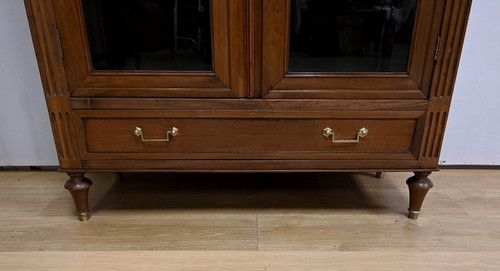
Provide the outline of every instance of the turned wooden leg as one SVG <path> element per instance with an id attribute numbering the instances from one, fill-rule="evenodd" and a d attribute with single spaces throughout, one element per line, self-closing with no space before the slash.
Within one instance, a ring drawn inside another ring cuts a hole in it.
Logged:
<path id="1" fill-rule="evenodd" d="M 409 178 L 406 182 L 409 188 L 410 199 L 409 208 L 409 218 L 414 220 L 418 218 L 424 199 L 428 191 L 433 187 L 433 183 L 428 177 L 432 172 L 415 172 L 415 176 Z"/>
<path id="2" fill-rule="evenodd" d="M 68 173 L 70 179 L 66 182 L 64 187 L 70 192 L 75 203 L 76 208 L 79 214 L 79 220 L 84 221 L 89 219 L 88 194 L 89 189 L 92 184 L 92 181 L 84 177 L 84 173 Z"/>

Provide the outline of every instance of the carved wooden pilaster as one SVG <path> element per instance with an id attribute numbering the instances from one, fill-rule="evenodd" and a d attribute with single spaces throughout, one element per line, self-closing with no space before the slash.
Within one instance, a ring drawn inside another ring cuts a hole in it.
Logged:
<path id="1" fill-rule="evenodd" d="M 429 104 L 423 136 L 419 154 L 419 166 L 422 168 L 436 168 L 438 164 L 441 147 L 449 111 L 456 75 L 458 68 L 460 55 L 467 24 L 467 19 L 472 0 L 447 0 L 446 4 L 444 17 L 440 33 L 440 37 L 438 48 L 429 97 Z"/>
<path id="2" fill-rule="evenodd" d="M 59 40 L 59 36 L 52 7 L 52 0 L 25 0 L 25 6 L 26 8 L 35 50 L 37 56 L 40 74 L 50 118 L 51 124 L 60 165 L 62 169 L 82 168 L 78 148 L 72 142 L 76 136 L 74 126 L 74 120 L 70 109 L 69 96 L 63 62 L 63 52 Z"/>

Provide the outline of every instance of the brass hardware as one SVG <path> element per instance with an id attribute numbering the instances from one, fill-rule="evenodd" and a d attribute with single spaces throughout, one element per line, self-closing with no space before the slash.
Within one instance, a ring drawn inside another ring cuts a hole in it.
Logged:
<path id="1" fill-rule="evenodd" d="M 58 48 L 61 59 L 64 59 L 64 53 L 61 41 L 60 32 L 58 28 L 55 29 L 57 42 L 58 44 Z"/>
<path id="2" fill-rule="evenodd" d="M 412 210 L 409 209 L 409 218 L 413 220 L 419 219 L 418 218 L 420 211 L 416 211 Z"/>
<path id="3" fill-rule="evenodd" d="M 385 172 L 376 172 L 376 178 L 380 179 L 384 179 L 385 175 Z"/>
<path id="4" fill-rule="evenodd" d="M 88 220 L 90 216 L 89 212 L 83 212 L 79 214 L 79 220 L 82 221 L 86 221 Z"/>
<path id="5" fill-rule="evenodd" d="M 438 36 L 437 38 L 435 51 L 434 53 L 434 57 L 433 59 L 435 63 L 438 59 L 438 56 L 440 48 L 440 44 L 441 36 Z"/>
<path id="6" fill-rule="evenodd" d="M 330 136 L 332 137 L 332 142 L 335 143 L 358 143 L 360 140 L 360 138 L 366 137 L 368 133 L 368 130 L 365 128 L 364 127 L 358 130 L 357 136 L 355 140 L 335 140 L 335 136 L 333 130 L 329 127 L 327 127 L 323 129 L 323 136 L 327 138 Z"/>
<path id="7" fill-rule="evenodd" d="M 141 138 L 142 142 L 169 142 L 170 140 L 170 136 L 175 137 L 179 135 L 179 129 L 175 127 L 173 127 L 169 130 L 167 131 L 165 139 L 145 139 L 143 133 L 142 129 L 139 127 L 135 127 L 134 134 L 136 136 Z"/>

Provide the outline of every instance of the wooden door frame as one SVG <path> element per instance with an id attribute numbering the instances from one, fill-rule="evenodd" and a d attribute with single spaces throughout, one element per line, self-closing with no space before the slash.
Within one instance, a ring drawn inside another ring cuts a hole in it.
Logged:
<path id="1" fill-rule="evenodd" d="M 213 71 L 206 72 L 188 71 L 133 71 L 93 70 L 85 27 L 83 12 L 80 0 L 52 0 L 57 27 L 60 37 L 61 49 L 64 53 L 64 64 L 67 75 L 69 91 L 72 97 L 215 97 L 243 97 L 245 93 L 245 81 L 244 72 L 245 68 L 243 31 L 244 27 L 244 5 L 241 1 L 219 0 L 211 0 L 212 35 L 213 61 Z"/>
<path id="2" fill-rule="evenodd" d="M 426 99 L 429 92 L 434 64 L 434 55 L 439 34 L 446 0 L 419 0 L 407 73 L 348 73 L 288 72 L 290 4 L 292 0 L 254 0 L 260 3 L 255 5 L 261 13 L 262 21 L 261 33 L 262 37 L 262 78 L 260 86 L 253 95 L 268 98 L 302 98 L 377 99 Z"/>

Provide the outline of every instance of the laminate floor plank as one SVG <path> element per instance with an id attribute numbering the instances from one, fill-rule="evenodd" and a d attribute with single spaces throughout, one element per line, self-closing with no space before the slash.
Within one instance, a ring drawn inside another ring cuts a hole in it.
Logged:
<path id="1" fill-rule="evenodd" d="M 205 217 L 194 216 L 174 217 L 164 216 L 154 219 L 144 219 L 140 217 L 126 218 L 93 217 L 90 221 L 82 224 L 78 221 L 62 219 L 47 224 L 46 219 L 25 219 L 26 225 L 17 225 L 10 239 L 4 240 L 0 251 L 42 251 L 99 250 L 103 251 L 110 250 L 256 250 L 255 231 L 255 217 L 241 215 L 231 216 L 225 215 L 216 217 L 211 216 Z"/>
<path id="2" fill-rule="evenodd" d="M 403 221 L 402 225 L 396 227 L 391 231 L 382 227 L 372 230 L 373 233 L 367 239 L 368 246 L 373 250 L 390 250 L 394 249 L 426 251 L 500 251 L 500 232 L 499 228 L 500 222 L 500 217 L 487 217 L 449 216 L 445 218 L 433 217 L 428 217 L 424 218 L 420 221 Z M 399 231 L 399 235 L 395 234 Z"/>
<path id="3" fill-rule="evenodd" d="M 29 270 L 39 260 L 41 270 L 53 261 L 55 267 L 67 265 L 71 254 L 71 265 L 88 257 L 95 258 L 94 267 L 113 271 L 106 259 L 124 260 L 121 270 L 135 266 L 133 259 L 143 263 L 150 258 L 152 266 L 164 264 L 163 257 L 171 259 L 171 270 L 194 270 L 188 267 L 204 266 L 206 270 L 256 270 L 308 270 L 306 264 L 319 270 L 332 270 L 332 263 L 348 267 L 364 256 L 368 264 L 359 266 L 368 270 L 402 270 L 397 266 L 420 266 L 419 261 L 435 265 L 436 269 L 461 270 L 500 270 L 500 261 L 494 261 L 500 251 L 500 170 L 443 170 L 430 175 L 435 185 L 425 200 L 420 218 L 416 222 L 405 217 L 408 200 L 408 192 L 405 180 L 412 175 L 404 172 L 389 172 L 383 180 L 375 178 L 374 173 L 260 174 L 125 174 L 125 180 L 116 181 L 113 174 L 103 173 L 86 174 L 94 183 L 90 192 L 91 220 L 82 223 L 77 220 L 72 199 L 63 186 L 68 177 L 65 173 L 40 171 L 34 172 L 0 171 L 0 270 Z M 393 262 L 388 265 L 371 254 Z M 15 263 L 16 258 L 19 269 L 5 268 Z M 316 258 L 317 266 L 307 260 Z"/>
<path id="4" fill-rule="evenodd" d="M 282 250 L 297 250 L 301 251 L 314 250 L 339 251 L 346 250 L 356 251 L 363 250 L 368 250 L 365 236 L 364 229 L 359 227 L 359 223 L 371 223 L 367 221 L 362 222 L 359 218 L 354 221 L 343 215 L 333 215 L 304 214 L 300 215 L 259 215 L 258 219 L 259 233 L 259 250 L 265 251 Z"/>
<path id="5" fill-rule="evenodd" d="M 447 193 L 457 204 L 463 208 L 466 213 L 472 216 L 500 216 L 500 189 L 465 189 L 461 190 L 457 189 L 458 190 L 448 190 Z"/>
<path id="6" fill-rule="evenodd" d="M 349 215 L 259 215 L 259 250 L 367 250 L 388 251 L 392 250 L 417 251 L 500 251 L 500 218 L 496 217 L 490 218 L 472 218 L 465 216 L 448 217 L 444 219 L 432 217 L 423 217 L 416 221 L 409 220 L 396 215 L 381 215 L 376 218 L 369 216 L 354 217 Z"/>
<path id="7" fill-rule="evenodd" d="M 0 270 L 36 271 L 68 270 L 122 271 L 127 270 L 162 270 L 191 271 L 195 270 L 218 271 L 250 270 L 255 271 L 294 271 L 315 270 L 320 271 L 343 270 L 372 271 L 429 270 L 477 271 L 488 270 L 497 270 L 500 257 L 499 252 L 426 252 L 359 252 L 349 251 L 335 252 L 313 251 L 247 251 L 243 252 L 225 251 L 215 252 L 209 251 L 99 251 L 97 252 L 14 252 L 0 253 Z M 71 265 L 67 260 L 71 258 Z"/>
<path id="8" fill-rule="evenodd" d="M 12 224 L 6 221 L 1 221 L 0 219 L 0 247 L 2 247 L 4 242 L 10 238 L 12 238 L 12 235 L 14 231 L 14 228 Z M 1 252 L 1 248 L 0 250 Z"/>

